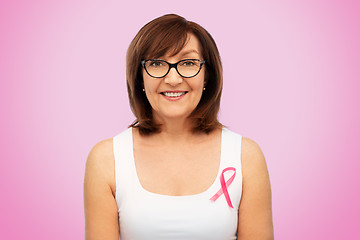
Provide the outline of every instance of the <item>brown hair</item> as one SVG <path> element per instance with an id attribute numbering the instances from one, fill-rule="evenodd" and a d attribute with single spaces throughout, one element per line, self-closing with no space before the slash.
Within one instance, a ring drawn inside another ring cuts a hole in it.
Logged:
<path id="1" fill-rule="evenodd" d="M 201 45 L 202 55 L 205 61 L 205 79 L 206 89 L 203 93 L 199 103 L 189 117 L 194 120 L 194 125 L 193 132 L 203 132 L 208 133 L 217 128 L 223 126 L 217 119 L 218 110 L 219 111 L 223 80 L 221 59 L 215 42 L 211 35 L 202 27 L 196 23 L 189 21 L 182 17 L 175 14 L 167 14 L 151 21 L 141 28 L 132 41 L 127 51 L 126 68 L 127 87 L 130 105 L 136 119 L 129 127 L 139 128 L 139 133 L 148 135 L 160 131 L 160 125 L 154 122 L 152 114 L 152 108 L 146 96 L 143 91 L 143 82 L 141 60 L 152 58 L 157 58 L 164 55 L 170 51 L 174 57 L 185 45 L 188 37 L 188 33 L 193 33 L 197 38 Z"/>

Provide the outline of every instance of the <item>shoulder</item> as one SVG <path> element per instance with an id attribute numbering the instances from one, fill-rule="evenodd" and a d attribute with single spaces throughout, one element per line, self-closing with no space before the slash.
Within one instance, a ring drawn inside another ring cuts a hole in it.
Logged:
<path id="1" fill-rule="evenodd" d="M 266 161 L 263 153 L 258 143 L 253 140 L 246 137 L 242 137 L 241 158 L 242 171 L 243 175 L 244 186 L 244 190 L 249 190 L 249 187 L 253 187 L 254 185 L 259 184 L 264 188 L 268 187 L 269 183 L 269 175 Z M 256 186 L 259 187 L 261 186 Z"/>
<path id="2" fill-rule="evenodd" d="M 254 166 L 263 165 L 265 162 L 265 158 L 263 153 L 258 143 L 251 139 L 246 137 L 242 137 L 241 155 L 242 163 L 246 165 L 256 167 Z"/>
<path id="3" fill-rule="evenodd" d="M 244 180 L 245 182 L 248 177 L 254 177 L 254 175 L 263 175 L 267 172 L 267 168 L 265 158 L 263 153 L 258 143 L 251 139 L 243 136 L 229 129 L 225 128 L 231 142 L 238 142 L 239 138 L 241 139 L 240 144 L 241 142 L 241 163 Z"/>
<path id="4" fill-rule="evenodd" d="M 96 181 L 103 182 L 109 185 L 113 191 L 115 188 L 115 181 L 114 170 L 115 166 L 114 165 L 113 142 L 113 138 L 109 138 L 101 141 L 95 144 L 91 149 L 88 155 L 86 163 L 86 170 L 85 174 L 90 178 Z"/>
<path id="5" fill-rule="evenodd" d="M 111 157 L 113 157 L 113 138 L 110 138 L 103 140 L 95 144 L 91 149 L 88 156 L 88 162 L 93 163 L 104 162 L 106 158 L 107 159 Z"/>
<path id="6" fill-rule="evenodd" d="M 266 201 L 271 201 L 271 194 L 270 179 L 266 161 L 263 153 L 258 143 L 248 138 L 244 137 L 243 136 L 242 140 L 241 160 L 243 179 L 243 194 L 247 197 L 251 196 L 251 198 L 261 198 Z"/>
<path id="7" fill-rule="evenodd" d="M 241 140 L 241 160 L 242 164 L 249 165 L 253 165 L 251 166 L 262 164 L 265 162 L 265 158 L 261 149 L 258 143 L 251 139 L 247 137 L 245 137 L 233 131 L 226 128 L 225 129 L 229 134 L 227 135 L 231 136 L 231 141 L 238 141 L 239 137 Z"/>

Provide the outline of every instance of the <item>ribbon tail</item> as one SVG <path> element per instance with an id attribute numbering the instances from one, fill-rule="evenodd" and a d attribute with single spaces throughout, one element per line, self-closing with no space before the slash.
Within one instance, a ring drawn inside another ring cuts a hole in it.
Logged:
<path id="1" fill-rule="evenodd" d="M 222 187 L 224 195 L 228 204 L 232 209 L 233 207 L 233 206 L 231 202 L 230 198 L 226 185 L 225 180 L 223 175 L 221 175 L 220 180 Z"/>

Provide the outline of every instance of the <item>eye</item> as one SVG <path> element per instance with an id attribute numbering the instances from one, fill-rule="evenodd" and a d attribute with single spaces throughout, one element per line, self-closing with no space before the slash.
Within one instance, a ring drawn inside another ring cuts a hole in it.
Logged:
<path id="1" fill-rule="evenodd" d="M 165 64 L 161 61 L 157 60 L 152 60 L 150 61 L 146 64 L 150 67 L 160 67 L 164 65 Z"/>
<path id="2" fill-rule="evenodd" d="M 196 65 L 196 61 L 194 60 L 183 60 L 185 61 L 181 62 L 181 65 L 186 67 L 190 67 Z"/>

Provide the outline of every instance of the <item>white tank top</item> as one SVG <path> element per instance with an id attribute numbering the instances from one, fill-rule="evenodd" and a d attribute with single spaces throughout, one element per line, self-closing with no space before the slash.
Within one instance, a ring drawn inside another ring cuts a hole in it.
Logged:
<path id="1" fill-rule="evenodd" d="M 116 199 L 118 210 L 120 234 L 120 240 L 230 240 L 237 239 L 238 211 L 242 193 L 241 150 L 241 136 L 225 128 L 222 128 L 220 169 L 214 182 L 206 191 L 193 195 L 175 196 L 165 195 L 149 192 L 142 187 L 138 178 L 134 161 L 132 127 L 114 136 L 113 141 L 115 164 L 116 192 Z M 225 177 L 222 185 L 221 181 L 221 175 Z M 214 195 L 219 192 L 218 198 L 214 199 Z"/>

